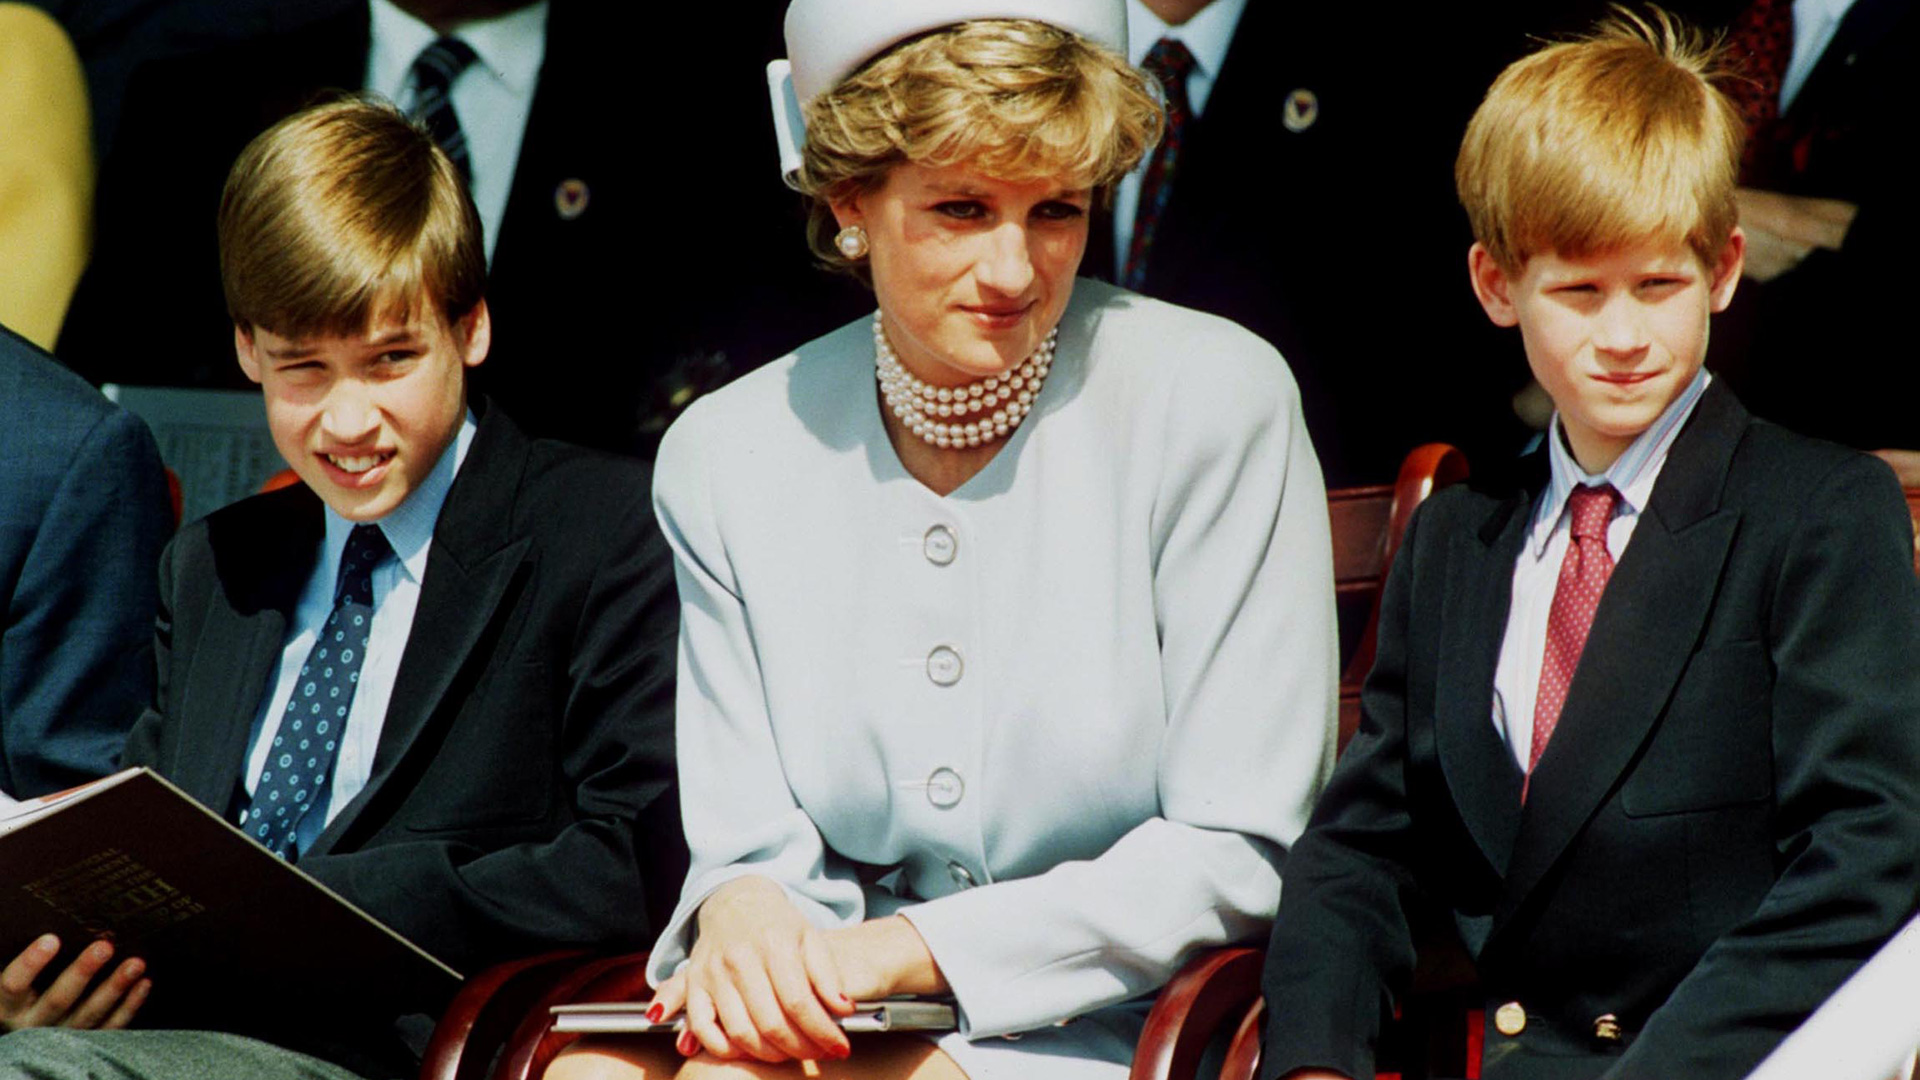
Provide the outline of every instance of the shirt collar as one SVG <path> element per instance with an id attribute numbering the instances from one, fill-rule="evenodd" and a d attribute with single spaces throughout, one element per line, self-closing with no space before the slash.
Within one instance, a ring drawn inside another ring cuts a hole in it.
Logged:
<path id="1" fill-rule="evenodd" d="M 1813 18 L 1819 18 L 1835 23 L 1839 22 L 1853 5 L 1854 0 L 1793 0 L 1792 9 L 1794 18 L 1797 22 Z"/>
<path id="2" fill-rule="evenodd" d="M 416 584 L 423 580 L 432 537 L 438 516 L 477 430 L 476 421 L 470 409 L 466 414 L 452 444 L 440 457 L 421 484 L 397 507 L 377 522 L 398 559 L 404 573 Z M 351 530 L 358 523 L 344 519 L 329 506 L 325 511 L 325 546 L 323 550 L 323 564 L 336 572 Z"/>
<path id="3" fill-rule="evenodd" d="M 1601 475 L 1585 473 L 1566 448 L 1559 412 L 1555 412 L 1547 433 L 1549 468 L 1549 485 L 1536 507 L 1531 527 L 1530 542 L 1535 558 L 1541 557 L 1556 526 L 1564 515 L 1567 502 L 1575 487 L 1611 484 L 1621 496 L 1618 512 L 1642 513 L 1670 449 L 1712 378 L 1703 367 L 1646 431 L 1642 432 Z"/>
<path id="4" fill-rule="evenodd" d="M 531 95 L 542 66 L 549 1 L 542 1 L 494 18 L 469 21 L 458 25 L 453 33 L 476 51 L 477 63 L 515 94 Z M 409 90 L 410 70 L 417 56 L 440 35 L 433 28 L 396 6 L 392 0 L 370 0 L 371 36 L 366 87 L 399 102 Z"/>
<path id="5" fill-rule="evenodd" d="M 1128 59 L 1137 68 L 1152 46 L 1164 36 L 1181 41 L 1194 56 L 1198 72 L 1210 78 L 1218 77 L 1239 20 L 1248 0 L 1213 0 L 1186 22 L 1177 27 L 1170 26 L 1149 10 L 1141 0 L 1127 0 L 1129 42 Z"/>

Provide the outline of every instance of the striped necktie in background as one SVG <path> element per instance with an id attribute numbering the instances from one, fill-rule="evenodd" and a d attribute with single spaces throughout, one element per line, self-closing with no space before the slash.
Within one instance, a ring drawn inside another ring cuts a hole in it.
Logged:
<path id="1" fill-rule="evenodd" d="M 1157 228 L 1170 197 L 1181 147 L 1191 117 L 1187 81 L 1197 62 L 1184 43 L 1163 37 L 1148 51 L 1140 66 L 1160 81 L 1164 89 L 1167 118 L 1166 131 L 1152 156 L 1141 185 L 1132 236 L 1120 284 L 1127 288 L 1139 291 L 1145 281 L 1147 265 Z"/>
<path id="2" fill-rule="evenodd" d="M 455 37 L 441 37 L 425 48 L 412 64 L 411 73 L 415 90 L 411 112 L 413 118 L 420 122 L 453 162 L 463 179 L 471 183 L 471 167 L 466 138 L 451 99 L 451 86 L 464 70 L 477 59 L 477 54 L 467 43 Z"/>

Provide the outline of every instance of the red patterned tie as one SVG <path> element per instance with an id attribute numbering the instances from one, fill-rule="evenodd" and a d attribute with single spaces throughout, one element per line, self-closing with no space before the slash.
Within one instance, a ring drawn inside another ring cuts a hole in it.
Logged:
<path id="1" fill-rule="evenodd" d="M 1619 495 L 1611 485 L 1596 487 L 1578 486 L 1568 498 L 1572 518 L 1570 542 L 1560 571 L 1549 615 L 1546 642 L 1538 687 L 1528 772 L 1529 780 L 1555 728 L 1599 602 L 1615 563 L 1606 546 L 1606 531 Z"/>
<path id="2" fill-rule="evenodd" d="M 1169 200 L 1182 145 L 1191 116 L 1186 80 L 1196 65 L 1196 60 L 1184 44 L 1174 39 L 1161 38 L 1143 58 L 1141 66 L 1160 81 L 1164 89 L 1167 118 L 1166 129 L 1142 180 L 1128 256 L 1119 282 L 1126 288 L 1140 290 L 1144 284 L 1148 261 L 1159 222 Z"/>
<path id="3" fill-rule="evenodd" d="M 1729 25 L 1727 35 L 1729 50 L 1736 66 L 1736 75 L 1721 85 L 1741 113 L 1747 135 L 1742 164 L 1744 182 L 1756 182 L 1755 171 L 1772 151 L 1772 145 L 1779 137 L 1779 98 L 1786 71 L 1791 61 L 1794 40 L 1792 0 L 1753 0 Z"/>

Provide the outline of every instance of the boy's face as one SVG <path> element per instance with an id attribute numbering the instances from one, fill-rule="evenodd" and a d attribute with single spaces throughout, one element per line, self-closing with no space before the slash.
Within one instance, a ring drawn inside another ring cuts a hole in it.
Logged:
<path id="1" fill-rule="evenodd" d="M 1708 344 L 1708 314 L 1724 310 L 1732 298 L 1744 257 L 1744 236 L 1737 228 L 1713 266 L 1706 266 L 1685 243 L 1643 243 L 1592 256 L 1570 259 L 1552 251 L 1531 256 L 1516 275 L 1502 269 L 1479 243 L 1470 250 L 1470 268 L 1476 293 L 1492 321 L 1502 326 L 1519 325 L 1532 374 L 1554 401 L 1576 461 L 1589 473 L 1603 472 L 1686 388 L 1702 365 Z"/>
<path id="2" fill-rule="evenodd" d="M 343 518 L 360 523 L 379 520 L 398 507 L 427 476 L 456 434 L 465 412 L 465 371 L 483 361 L 490 343 L 490 322 L 484 301 L 451 327 L 437 310 L 375 317 L 364 334 L 291 339 L 257 326 L 251 334 L 236 328 L 236 352 L 245 374 L 263 387 L 269 425 L 276 447 L 303 481 Z"/>

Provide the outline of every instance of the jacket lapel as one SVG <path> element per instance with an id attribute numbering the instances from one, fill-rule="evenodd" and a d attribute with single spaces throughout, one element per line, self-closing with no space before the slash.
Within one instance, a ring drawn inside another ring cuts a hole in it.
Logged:
<path id="1" fill-rule="evenodd" d="M 1662 713 L 1704 627 L 1738 523 L 1738 511 L 1719 509 L 1721 490 L 1731 457 L 1749 420 L 1743 408 L 1719 383 L 1711 385 L 1673 446 L 1629 546 L 1608 582 L 1552 739 L 1536 767 L 1509 870 L 1508 887 L 1496 925 L 1512 915 L 1615 786 Z"/>
<path id="2" fill-rule="evenodd" d="M 315 841 L 314 852 L 334 851 L 353 830 L 369 805 L 385 798 L 383 790 L 420 743 L 433 720 L 449 721 L 465 695 L 456 685 L 482 641 L 495 638 L 509 598 L 525 583 L 525 557 L 531 542 L 513 527 L 514 506 L 531 444 L 498 409 L 485 408 L 477 434 L 440 512 L 416 611 L 379 738 L 368 784 Z"/>
<path id="3" fill-rule="evenodd" d="M 184 686 L 169 687 L 169 710 L 190 710 L 196 722 L 177 725 L 182 739 L 167 772 L 193 798 L 225 815 L 247 762 L 249 736 L 267 690 L 267 681 L 277 667 L 294 607 L 319 555 L 324 528 L 319 500 L 301 484 L 269 497 L 267 514 L 280 520 L 263 529 L 258 519 L 248 518 L 246 528 L 233 528 L 234 516 L 212 518 L 207 525 L 220 594 L 208 607 L 204 628 L 193 646 L 198 655 L 218 660 L 191 665 Z"/>
<path id="4" fill-rule="evenodd" d="M 1535 486 L 1531 484 L 1500 503 L 1475 534 L 1455 534 L 1448 552 L 1435 697 L 1437 754 L 1458 811 L 1494 872 L 1504 875 L 1518 828 L 1521 774 L 1492 725 L 1492 697 L 1495 669 L 1508 615 L 1514 563 L 1526 534 Z"/>

